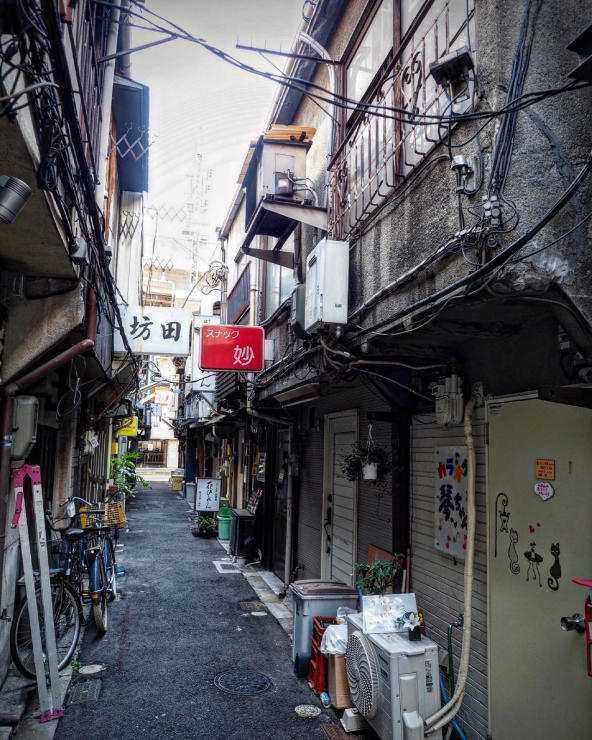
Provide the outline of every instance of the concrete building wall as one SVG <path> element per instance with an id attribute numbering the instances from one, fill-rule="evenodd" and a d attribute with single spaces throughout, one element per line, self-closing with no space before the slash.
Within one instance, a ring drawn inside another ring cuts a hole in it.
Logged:
<path id="1" fill-rule="evenodd" d="M 67 337 L 69 333 L 83 322 L 85 313 L 82 286 L 64 294 L 45 299 L 29 300 L 22 298 L 15 298 L 11 301 L 5 337 L 1 382 L 6 382 L 21 373 L 32 361 Z M 22 333 L 25 326 L 26 332 Z"/>

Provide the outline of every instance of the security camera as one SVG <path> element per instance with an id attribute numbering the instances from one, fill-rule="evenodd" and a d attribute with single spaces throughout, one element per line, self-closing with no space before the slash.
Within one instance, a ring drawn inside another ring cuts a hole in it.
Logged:
<path id="1" fill-rule="evenodd" d="M 106 261 L 109 263 L 111 262 L 113 255 L 113 247 L 111 243 L 106 243 L 104 247 Z"/>
<path id="2" fill-rule="evenodd" d="M 7 224 L 11 224 L 19 214 L 31 196 L 32 191 L 26 183 L 19 179 L 11 176 L 0 176 L 0 220 Z"/>

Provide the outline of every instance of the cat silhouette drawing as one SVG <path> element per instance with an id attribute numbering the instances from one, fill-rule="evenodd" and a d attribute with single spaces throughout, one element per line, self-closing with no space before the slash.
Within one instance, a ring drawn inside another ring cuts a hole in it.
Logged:
<path id="1" fill-rule="evenodd" d="M 509 534 L 510 544 L 508 550 L 509 564 L 510 570 L 512 574 L 520 574 L 520 566 L 518 562 L 518 555 L 516 549 L 516 545 L 518 541 L 518 534 L 515 529 L 511 528 Z"/>
<path id="2" fill-rule="evenodd" d="M 560 550 L 559 542 L 555 543 L 551 543 L 550 550 L 551 554 L 554 558 L 554 562 L 549 571 L 550 575 L 547 581 L 548 586 L 551 590 L 556 591 L 559 589 L 559 579 L 561 576 L 561 568 L 559 560 Z"/>

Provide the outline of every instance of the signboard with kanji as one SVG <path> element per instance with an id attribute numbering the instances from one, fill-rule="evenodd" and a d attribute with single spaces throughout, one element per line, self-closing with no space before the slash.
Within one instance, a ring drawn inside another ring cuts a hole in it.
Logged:
<path id="1" fill-rule="evenodd" d="M 458 559 L 464 560 L 466 551 L 467 541 L 467 475 L 468 471 L 467 446 L 455 446 L 436 449 L 435 460 L 435 510 L 434 525 L 435 545 L 437 549 Z"/>
<path id="2" fill-rule="evenodd" d="M 123 424 L 118 430 L 118 434 L 121 436 L 130 436 L 134 437 L 137 436 L 138 426 L 138 417 L 136 416 L 124 418 L 123 420 Z"/>
<path id="3" fill-rule="evenodd" d="M 221 478 L 197 478 L 196 501 L 195 509 L 198 511 L 217 511 L 220 507 Z"/>
<path id="4" fill-rule="evenodd" d="M 166 356 L 189 356 L 191 313 L 190 309 L 163 307 L 129 305 L 119 307 L 127 339 L 133 353 Z M 114 352 L 128 352 L 117 327 L 114 331 Z"/>
<path id="5" fill-rule="evenodd" d="M 200 369 L 205 370 L 237 371 L 241 372 L 258 371 L 263 370 L 264 354 L 264 331 L 262 327 L 230 325 L 231 326 L 203 326 L 201 332 Z"/>
<path id="6" fill-rule="evenodd" d="M 545 480 L 555 480 L 555 459 L 535 459 L 535 478 Z"/>

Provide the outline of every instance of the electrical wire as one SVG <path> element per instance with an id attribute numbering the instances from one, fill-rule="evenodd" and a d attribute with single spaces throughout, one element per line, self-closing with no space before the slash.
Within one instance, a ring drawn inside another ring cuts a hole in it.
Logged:
<path id="1" fill-rule="evenodd" d="M 504 265 L 544 227 L 564 207 L 587 177 L 592 167 L 592 151 L 582 168 L 569 186 L 562 194 L 550 207 L 541 219 L 511 244 L 498 253 L 487 263 L 460 279 L 405 308 L 400 309 L 392 316 L 371 327 L 365 328 L 355 334 L 350 338 L 355 339 L 371 333 L 376 333 L 376 329 L 395 324 L 399 320 L 413 312 L 465 287 L 474 283 L 501 265 Z"/>
<path id="2" fill-rule="evenodd" d="M 558 237 L 546 245 L 535 250 L 520 256 L 521 257 L 510 260 L 510 263 L 515 263 L 523 261 L 553 246 L 573 233 L 588 221 L 592 216 L 592 212 L 590 212 L 578 223 L 569 230 Z"/>

